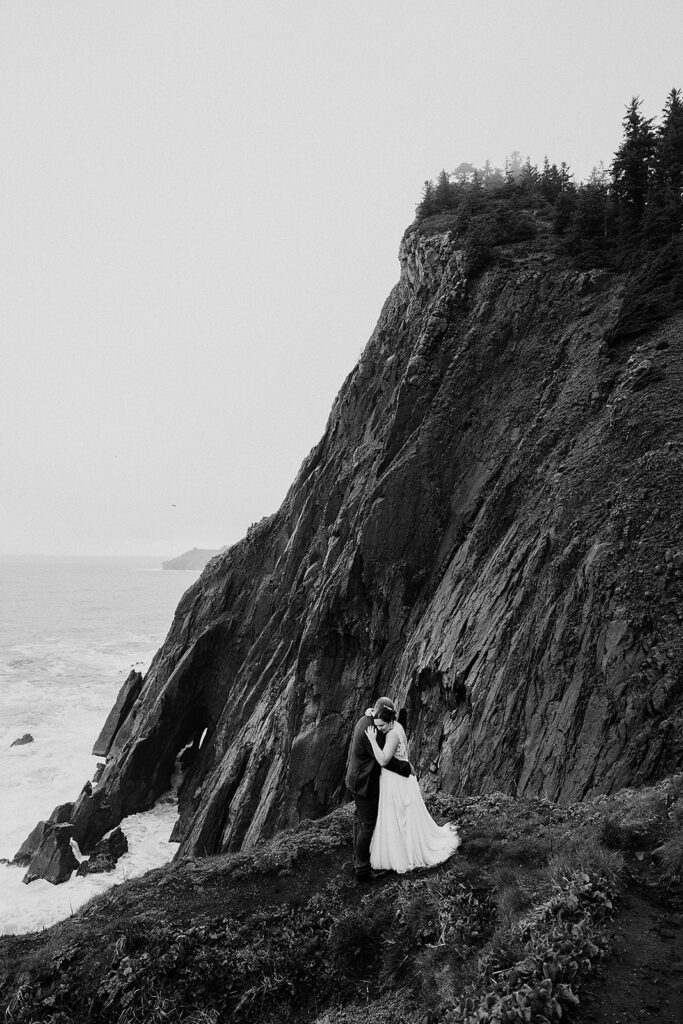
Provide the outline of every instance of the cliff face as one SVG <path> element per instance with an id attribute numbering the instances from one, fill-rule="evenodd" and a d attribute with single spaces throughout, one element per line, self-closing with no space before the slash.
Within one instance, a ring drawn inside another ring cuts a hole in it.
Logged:
<path id="1" fill-rule="evenodd" d="M 683 317 L 672 318 L 630 345 L 610 353 L 603 342 L 625 299 L 624 278 L 604 271 L 578 272 L 541 242 L 509 246 L 496 267 L 474 281 L 464 280 L 462 254 L 446 235 L 410 231 L 400 249 L 401 274 L 362 356 L 335 401 L 324 436 L 307 458 L 279 511 L 253 528 L 245 539 L 211 562 L 180 602 L 169 635 L 150 667 L 139 695 L 115 736 L 97 798 L 107 823 L 150 805 L 168 786 L 175 758 L 186 745 L 177 836 L 185 853 L 235 850 L 303 817 L 319 816 L 341 800 L 347 744 L 353 725 L 371 699 L 386 692 L 408 709 L 411 755 L 424 785 L 460 795 L 497 789 L 569 800 L 654 778 L 683 764 L 681 622 L 683 618 L 683 441 L 680 398 L 683 379 Z"/>

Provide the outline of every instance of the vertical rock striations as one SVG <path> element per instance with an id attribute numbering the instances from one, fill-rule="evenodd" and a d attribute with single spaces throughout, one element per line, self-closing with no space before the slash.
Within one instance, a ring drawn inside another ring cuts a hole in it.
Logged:
<path id="1" fill-rule="evenodd" d="M 174 834 L 184 851 L 202 853 L 241 848 L 302 817 L 321 815 L 341 800 L 347 743 L 354 720 L 373 695 L 387 692 L 408 708 L 411 751 L 425 784 L 458 793 L 497 789 L 569 800 L 654 778 L 682 764 L 680 623 L 683 618 L 683 439 L 680 398 L 683 379 L 683 317 L 672 318 L 624 348 L 609 353 L 602 340 L 619 314 L 624 296 L 624 278 L 604 271 L 577 272 L 544 239 L 506 247 L 496 267 L 472 282 L 464 279 L 462 253 L 448 234 L 408 231 L 400 249 L 401 278 L 384 305 L 376 329 L 334 404 L 324 435 L 305 461 L 280 510 L 251 529 L 243 540 L 212 561 L 180 602 L 169 634 L 111 739 L 108 764 L 95 794 L 101 829 L 117 824 L 122 815 L 148 807 L 168 787 L 176 756 L 184 748 L 179 822 Z"/>

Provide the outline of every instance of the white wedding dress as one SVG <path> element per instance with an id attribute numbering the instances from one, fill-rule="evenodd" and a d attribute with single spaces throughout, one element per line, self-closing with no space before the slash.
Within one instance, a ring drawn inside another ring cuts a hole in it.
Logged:
<path id="1" fill-rule="evenodd" d="M 461 846 L 461 839 L 455 826 L 448 824 L 440 826 L 432 819 L 424 803 L 416 777 L 412 774 L 407 778 L 382 768 L 381 772 L 378 816 L 370 847 L 370 857 L 371 867 L 376 870 L 389 869 L 401 874 L 417 868 L 436 866 L 449 858 Z M 398 731 L 399 741 L 394 757 L 408 761 L 407 742 L 403 727 L 397 721 L 392 727 Z"/>

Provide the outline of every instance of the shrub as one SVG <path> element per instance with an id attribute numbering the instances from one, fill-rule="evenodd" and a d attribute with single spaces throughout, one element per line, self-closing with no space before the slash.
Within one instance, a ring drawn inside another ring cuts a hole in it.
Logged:
<path id="1" fill-rule="evenodd" d="M 678 834 L 669 839 L 655 851 L 655 855 L 658 862 L 666 876 L 680 876 L 683 872 L 683 834 Z"/>
<path id="2" fill-rule="evenodd" d="M 606 846 L 613 850 L 632 851 L 643 847 L 655 841 L 662 831 L 665 821 L 665 804 L 661 796 L 647 792 L 643 794 L 632 794 L 630 801 L 622 800 L 612 812 L 605 815 L 601 831 L 601 837 Z"/>
<path id="3" fill-rule="evenodd" d="M 464 248 L 464 271 L 467 278 L 475 277 L 490 265 L 493 261 L 493 249 L 496 244 L 496 233 L 491 221 L 480 219 L 472 222 L 467 233 Z"/>
<path id="4" fill-rule="evenodd" d="M 335 974 L 341 979 L 345 980 L 377 973 L 382 951 L 384 933 L 392 922 L 394 911 L 391 904 L 376 903 L 371 907 L 367 900 L 359 906 L 350 908 L 339 917 L 332 926 L 329 939 L 329 953 Z"/>

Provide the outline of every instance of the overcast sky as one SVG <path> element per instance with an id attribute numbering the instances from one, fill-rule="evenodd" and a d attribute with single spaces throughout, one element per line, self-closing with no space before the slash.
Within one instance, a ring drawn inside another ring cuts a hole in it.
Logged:
<path id="1" fill-rule="evenodd" d="M 513 149 L 537 162 L 566 160 L 580 179 L 601 160 L 608 164 L 620 139 L 623 110 L 633 94 L 643 97 L 646 114 L 659 115 L 669 89 L 683 86 L 683 6 L 679 0 L 278 0 L 0 0 L 0 553 L 173 555 L 195 545 L 215 547 L 236 541 L 252 522 L 276 510 L 305 456 L 321 435 L 335 394 L 360 354 L 398 272 L 397 249 L 426 179 L 463 161 L 501 165 Z"/>

